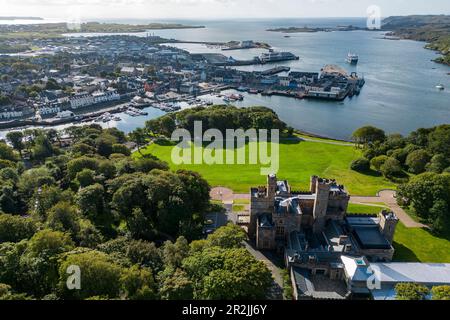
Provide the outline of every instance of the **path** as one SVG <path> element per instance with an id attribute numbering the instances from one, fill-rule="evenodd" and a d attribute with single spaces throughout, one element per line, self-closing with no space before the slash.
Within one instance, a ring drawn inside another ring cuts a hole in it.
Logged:
<path id="1" fill-rule="evenodd" d="M 335 141 L 320 140 L 312 138 L 299 137 L 297 140 L 302 141 L 312 142 L 319 143 L 329 144 L 341 146 L 355 146 L 355 144 L 351 143 Z M 291 139 L 291 138 L 287 138 L 287 139 Z M 281 139 L 281 141 L 283 140 L 285 139 Z M 293 139 L 297 139 L 295 138 L 293 138 Z"/>
<path id="2" fill-rule="evenodd" d="M 396 193 L 394 190 L 381 190 L 377 196 L 368 197 L 354 196 L 351 197 L 350 202 L 356 204 L 367 204 L 379 202 L 384 203 L 394 212 L 402 223 L 408 228 L 428 228 L 427 226 L 421 223 L 415 221 L 398 205 L 395 197 Z"/>
<path id="3" fill-rule="evenodd" d="M 283 277 L 281 273 L 279 268 L 267 257 L 260 251 L 254 249 L 252 245 L 248 242 L 244 240 L 244 244 L 247 250 L 258 260 L 263 262 L 267 267 L 271 271 L 274 282 L 272 287 L 270 291 L 270 298 L 273 300 L 283 300 Z"/>

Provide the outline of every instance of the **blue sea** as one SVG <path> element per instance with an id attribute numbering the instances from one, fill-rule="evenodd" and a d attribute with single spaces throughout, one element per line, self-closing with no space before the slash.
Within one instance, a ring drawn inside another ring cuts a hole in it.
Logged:
<path id="1" fill-rule="evenodd" d="M 450 122 L 450 67 L 432 62 L 438 53 L 423 48 L 426 43 L 406 40 L 389 40 L 383 39 L 384 32 L 378 31 L 326 32 L 290 34 L 290 38 L 285 38 L 283 33 L 267 32 L 267 28 L 299 26 L 320 27 L 334 27 L 340 25 L 351 25 L 365 27 L 366 21 L 361 18 L 312 18 L 310 19 L 267 19 L 208 21 L 177 20 L 178 23 L 198 25 L 206 25 L 205 29 L 159 30 L 150 32 L 165 38 L 190 41 L 211 41 L 252 40 L 270 43 L 276 50 L 289 51 L 299 56 L 301 60 L 287 62 L 278 64 L 291 67 L 291 71 L 309 71 L 318 72 L 324 65 L 335 64 L 365 77 L 366 83 L 360 95 L 341 102 L 335 102 L 315 100 L 298 100 L 282 97 L 265 97 L 258 95 L 246 95 L 244 101 L 236 104 L 240 106 L 262 105 L 272 108 L 289 125 L 302 130 L 324 136 L 348 140 L 354 130 L 364 125 L 373 125 L 383 129 L 389 133 L 399 133 L 406 134 L 421 127 L 429 127 Z M 225 53 L 238 59 L 253 58 L 264 50 L 225 51 Z M 185 44 L 175 45 L 191 52 L 223 52 L 219 49 L 209 48 L 203 45 Z M 118 123 L 119 128 L 125 131 L 132 131 L 136 126 L 143 125 L 146 119 L 141 118 L 128 124 Z M 344 62 L 348 52 L 357 53 L 360 57 L 358 65 L 354 67 Z M 242 70 L 259 70 L 269 68 L 266 66 L 242 67 Z M 153 21 L 120 20 L 125 23 L 144 23 Z M 438 91 L 435 87 L 439 82 L 445 86 L 446 91 Z M 159 112 L 150 113 L 156 117 Z"/>

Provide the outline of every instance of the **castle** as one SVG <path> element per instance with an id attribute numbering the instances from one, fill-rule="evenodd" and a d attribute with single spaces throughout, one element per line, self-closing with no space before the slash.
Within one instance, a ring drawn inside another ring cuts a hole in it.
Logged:
<path id="1" fill-rule="evenodd" d="M 388 262 L 392 260 L 394 252 L 392 244 L 398 219 L 393 212 L 382 211 L 378 216 L 355 214 L 351 214 L 347 212 L 350 196 L 342 185 L 337 184 L 335 180 L 324 179 L 314 176 L 310 180 L 310 189 L 306 191 L 293 191 L 287 181 L 277 179 L 276 175 L 268 175 L 266 186 L 251 188 L 250 213 L 249 222 L 247 227 L 249 237 L 255 241 L 258 250 L 275 250 L 283 253 L 286 264 L 293 274 L 295 279 L 307 279 L 312 276 L 321 275 L 327 281 L 327 285 L 333 281 L 342 282 L 346 277 L 342 257 L 358 257 L 362 262 Z M 340 290 L 331 290 L 334 295 Z M 343 296 L 348 291 L 343 289 Z"/>

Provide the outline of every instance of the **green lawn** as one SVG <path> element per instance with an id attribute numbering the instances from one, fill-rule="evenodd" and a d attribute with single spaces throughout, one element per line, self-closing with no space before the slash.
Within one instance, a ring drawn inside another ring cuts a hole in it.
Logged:
<path id="1" fill-rule="evenodd" d="M 250 200 L 248 199 L 235 199 L 233 203 L 236 204 L 241 204 L 246 205 L 250 204 Z"/>
<path id="2" fill-rule="evenodd" d="M 344 184 L 352 195 L 375 195 L 377 191 L 387 188 L 395 188 L 395 185 L 377 174 L 361 174 L 349 169 L 351 161 L 361 156 L 361 151 L 351 146 L 344 146 L 314 142 L 285 141 L 280 143 L 280 167 L 277 175 L 281 179 L 287 179 L 294 190 L 302 190 L 309 189 L 310 176 L 315 175 L 323 177 L 336 179 L 340 184 Z M 199 165 L 175 165 L 171 160 L 173 145 L 164 145 L 152 144 L 141 152 L 152 154 L 169 163 L 171 169 L 187 169 L 201 173 L 209 182 L 213 186 L 222 186 L 230 188 L 236 192 L 247 193 L 252 186 L 265 185 L 266 177 L 261 175 L 260 171 L 261 165 L 209 165 L 205 164 Z M 138 152 L 134 156 L 139 157 Z M 248 152 L 248 144 L 246 147 Z"/>
<path id="3" fill-rule="evenodd" d="M 450 263 L 450 241 L 446 239 L 437 237 L 433 235 L 428 231 L 420 228 L 406 228 L 400 221 L 397 226 L 394 238 L 394 246 L 395 250 L 394 261 L 409 262 L 443 263 Z M 370 214 L 379 212 L 381 208 L 366 205 L 354 204 L 349 204 L 348 212 L 365 213 Z"/>
<path id="4" fill-rule="evenodd" d="M 428 231 L 420 228 L 407 228 L 400 222 L 397 226 L 394 238 L 394 246 L 395 250 L 394 261 L 422 262 L 435 263 L 450 263 L 450 241 L 447 239 L 437 237 L 433 235 Z"/>
<path id="5" fill-rule="evenodd" d="M 376 214 L 380 213 L 381 210 L 386 209 L 388 208 L 384 206 L 372 206 L 366 205 L 349 203 L 348 209 L 347 212 L 353 214 Z"/>
<path id="6" fill-rule="evenodd" d="M 245 210 L 245 206 L 243 205 L 233 205 L 233 211 L 236 212 L 243 212 Z"/>

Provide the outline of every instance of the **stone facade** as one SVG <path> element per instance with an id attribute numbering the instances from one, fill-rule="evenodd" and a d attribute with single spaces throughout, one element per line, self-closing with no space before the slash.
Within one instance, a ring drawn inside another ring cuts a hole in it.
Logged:
<path id="1" fill-rule="evenodd" d="M 345 275 L 341 259 L 342 255 L 351 256 L 364 256 L 370 261 L 391 261 L 394 253 L 392 245 L 395 230 L 398 220 L 394 213 L 383 211 L 378 216 L 357 214 L 351 215 L 347 213 L 350 197 L 343 186 L 338 184 L 335 180 L 323 179 L 315 176 L 311 177 L 309 191 L 293 191 L 287 181 L 277 179 L 276 175 L 268 175 L 266 186 L 251 188 L 250 214 L 248 232 L 250 238 L 255 240 L 257 249 L 264 250 L 276 250 L 284 253 L 285 261 L 292 274 L 296 274 L 298 287 L 297 292 L 299 297 L 326 296 L 331 293 L 301 292 L 302 282 L 310 283 L 317 282 L 317 288 L 322 287 L 325 278 L 339 288 L 339 281 L 344 281 Z"/>

